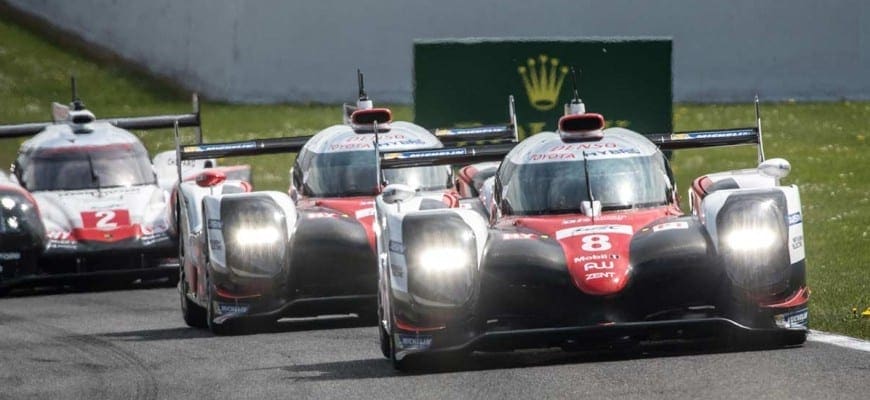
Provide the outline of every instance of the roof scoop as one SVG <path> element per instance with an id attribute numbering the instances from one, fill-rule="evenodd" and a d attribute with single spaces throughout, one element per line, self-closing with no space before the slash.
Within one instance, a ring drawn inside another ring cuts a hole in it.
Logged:
<path id="1" fill-rule="evenodd" d="M 558 125 L 558 129 L 560 136 L 564 142 L 598 141 L 603 137 L 603 130 L 605 123 L 603 115 L 595 113 L 586 113 L 585 105 L 580 98 L 577 83 L 575 69 L 571 66 L 571 73 L 573 85 L 573 97 L 571 101 L 565 105 L 565 115 L 559 119 Z"/>

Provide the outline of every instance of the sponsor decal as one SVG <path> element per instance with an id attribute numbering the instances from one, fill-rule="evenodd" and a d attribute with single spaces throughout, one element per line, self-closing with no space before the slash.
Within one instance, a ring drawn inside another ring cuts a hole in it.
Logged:
<path id="1" fill-rule="evenodd" d="M 21 253 L 15 252 L 2 252 L 4 253 L 0 253 L 0 261 L 10 261 L 17 260 L 21 259 Z"/>
<path id="2" fill-rule="evenodd" d="M 755 130 L 726 130 L 728 131 L 706 132 L 691 132 L 671 135 L 671 140 L 681 140 L 704 139 L 724 138 L 731 137 L 742 137 L 755 135 Z"/>
<path id="3" fill-rule="evenodd" d="M 374 215 L 375 211 L 373 207 L 369 207 L 369 208 L 360 209 L 355 212 L 355 219 L 359 219 L 367 217 L 372 216 Z"/>
<path id="4" fill-rule="evenodd" d="M 577 263 L 592 261 L 596 261 L 611 260 L 619 259 L 619 254 L 596 254 L 592 255 L 579 256 L 574 258 L 574 262 Z"/>
<path id="5" fill-rule="evenodd" d="M 397 340 L 400 348 L 407 350 L 423 350 L 427 349 L 431 347 L 432 339 L 432 335 L 420 335 L 398 334 Z"/>
<path id="6" fill-rule="evenodd" d="M 222 221 L 218 219 L 208 219 L 207 224 L 208 229 L 218 230 L 222 229 Z"/>
<path id="7" fill-rule="evenodd" d="M 597 270 L 610 270 L 614 269 L 614 261 L 603 261 L 601 262 L 588 262 L 584 264 L 584 271 Z"/>
<path id="8" fill-rule="evenodd" d="M 46 250 L 51 250 L 55 249 L 60 250 L 75 250 L 77 247 L 77 242 L 70 240 L 50 240 L 46 246 Z"/>
<path id="9" fill-rule="evenodd" d="M 591 234 L 626 234 L 630 235 L 633 233 L 633 229 L 631 225 L 592 225 L 588 226 L 585 226 L 563 229 L 556 232 L 556 239 L 560 240 L 564 238 L 575 236 Z"/>
<path id="10" fill-rule="evenodd" d="M 246 314 L 249 309 L 249 305 L 243 304 L 234 304 L 218 303 L 220 314 Z"/>
<path id="11" fill-rule="evenodd" d="M 70 232 L 60 231 L 52 231 L 48 233 L 47 232 L 47 237 L 49 240 L 56 241 L 69 241 L 71 238 L 71 234 Z"/>
<path id="12" fill-rule="evenodd" d="M 404 266 L 393 264 L 390 267 L 391 275 L 396 278 L 403 278 L 405 274 Z"/>
<path id="13" fill-rule="evenodd" d="M 305 217 L 309 219 L 330 218 L 335 218 L 339 216 L 338 214 L 329 212 L 310 212 L 308 213 L 304 213 Z"/>
<path id="14" fill-rule="evenodd" d="M 384 154 L 383 158 L 386 160 L 399 159 L 410 159 L 430 157 L 458 156 L 467 154 L 467 148 L 454 148 L 454 149 L 420 151 L 413 151 L 393 153 Z"/>
<path id="15" fill-rule="evenodd" d="M 788 222 L 789 226 L 798 224 L 802 223 L 802 216 L 800 212 L 796 212 L 788 215 Z"/>
<path id="16" fill-rule="evenodd" d="M 209 241 L 209 245 L 210 249 L 217 251 L 219 251 L 223 249 L 222 242 L 216 239 L 210 239 Z"/>
<path id="17" fill-rule="evenodd" d="M 529 239 L 533 239 L 537 238 L 537 234 L 527 233 L 504 233 L 502 236 L 502 240 L 516 240 Z"/>
<path id="18" fill-rule="evenodd" d="M 791 328 L 801 326 L 806 327 L 808 323 L 808 308 L 804 308 L 796 310 L 787 313 L 775 315 L 774 317 L 774 321 L 777 326 L 781 328 Z"/>
<path id="19" fill-rule="evenodd" d="M 613 272 L 598 272 L 594 273 L 588 273 L 585 277 L 586 281 L 590 281 L 600 279 L 611 278 L 615 278 L 616 274 Z"/>
<path id="20" fill-rule="evenodd" d="M 688 229 L 688 222 L 684 221 L 676 221 L 674 222 L 669 222 L 656 225 L 652 227 L 653 232 L 657 232 L 661 231 L 679 229 Z"/>
<path id="21" fill-rule="evenodd" d="M 389 243 L 389 248 L 390 252 L 392 252 L 400 254 L 404 254 L 404 247 L 402 243 L 397 241 L 390 240 Z"/>
<path id="22" fill-rule="evenodd" d="M 250 142 L 233 143 L 217 144 L 207 144 L 195 146 L 185 146 L 182 151 L 186 153 L 193 152 L 216 151 L 238 150 L 247 149 L 253 149 L 257 147 L 257 143 L 252 141 Z"/>
<path id="23" fill-rule="evenodd" d="M 798 249 L 802 247 L 803 245 L 803 235 L 799 235 L 792 238 L 791 245 L 792 249 Z"/>
<path id="24" fill-rule="evenodd" d="M 144 246 L 149 246 L 165 241 L 169 241 L 169 235 L 165 233 L 155 233 L 157 234 L 146 235 L 141 237 L 141 241 Z"/>
<path id="25" fill-rule="evenodd" d="M 435 132 L 435 136 L 456 136 L 473 135 L 496 134 L 508 132 L 512 132 L 509 126 L 484 126 L 482 127 L 459 128 L 445 129 L 437 129 Z"/>

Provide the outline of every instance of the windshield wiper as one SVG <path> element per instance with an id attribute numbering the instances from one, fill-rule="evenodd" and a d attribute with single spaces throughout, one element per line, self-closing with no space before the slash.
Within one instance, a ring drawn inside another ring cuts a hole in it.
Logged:
<path id="1" fill-rule="evenodd" d="M 91 180 L 92 184 L 96 182 L 96 187 L 98 191 L 101 191 L 101 187 L 99 175 L 96 172 L 93 165 L 92 158 L 90 154 L 86 154 L 89 166 L 91 176 Z"/>

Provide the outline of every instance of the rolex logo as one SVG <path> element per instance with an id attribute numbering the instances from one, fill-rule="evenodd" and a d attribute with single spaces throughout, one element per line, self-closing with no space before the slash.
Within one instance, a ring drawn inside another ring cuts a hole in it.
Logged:
<path id="1" fill-rule="evenodd" d="M 518 67 L 518 72 L 522 78 L 527 95 L 532 106 L 536 109 L 542 111 L 552 110 L 556 105 L 562 85 L 569 70 L 567 66 L 559 66 L 559 59 L 555 58 L 549 58 L 546 54 L 541 54 L 536 58 L 528 58 L 526 64 Z"/>

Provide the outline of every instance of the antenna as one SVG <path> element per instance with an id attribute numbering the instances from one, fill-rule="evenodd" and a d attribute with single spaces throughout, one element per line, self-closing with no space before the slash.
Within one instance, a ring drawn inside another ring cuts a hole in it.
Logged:
<path id="1" fill-rule="evenodd" d="M 358 96 L 359 100 L 368 100 L 366 92 L 364 86 L 364 76 L 360 69 L 357 69 L 358 79 Z"/>
<path id="2" fill-rule="evenodd" d="M 570 69 L 572 79 L 573 91 L 573 96 L 572 103 L 582 102 L 579 97 L 579 95 L 577 79 L 575 68 L 574 66 L 571 66 Z"/>
<path id="3" fill-rule="evenodd" d="M 376 189 L 379 190 L 384 180 L 383 177 L 383 173 L 381 169 L 380 156 L 379 141 L 378 120 L 373 121 L 374 141 L 375 164 L 376 176 Z"/>
<path id="4" fill-rule="evenodd" d="M 357 68 L 358 81 L 358 85 L 359 97 L 357 103 L 357 110 L 367 110 L 373 108 L 373 101 L 367 97 L 364 85 L 364 77 L 362 72 Z"/>
<path id="5" fill-rule="evenodd" d="M 756 94 L 754 100 L 756 119 L 756 126 L 758 138 L 758 164 L 762 163 L 765 159 L 763 147 L 762 132 L 762 127 L 760 109 L 760 104 L 758 94 Z"/>
<path id="6" fill-rule="evenodd" d="M 570 69 L 572 79 L 573 89 L 573 97 L 569 104 L 566 105 L 565 110 L 565 115 L 576 115 L 585 113 L 585 106 L 579 96 L 579 93 L 577 81 L 577 74 L 574 66 L 571 66 Z"/>
<path id="7" fill-rule="evenodd" d="M 76 79 L 74 75 L 70 75 L 71 87 L 71 103 L 73 110 L 78 111 L 85 109 L 85 105 L 78 96 L 77 89 Z"/>

